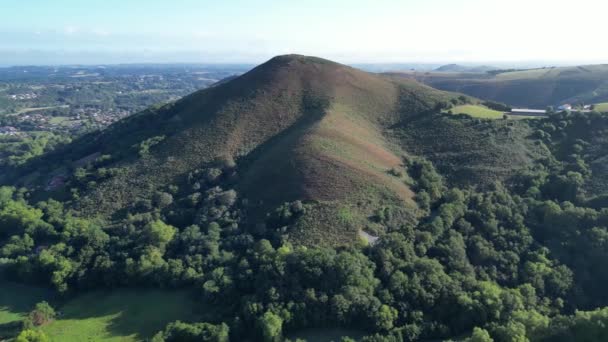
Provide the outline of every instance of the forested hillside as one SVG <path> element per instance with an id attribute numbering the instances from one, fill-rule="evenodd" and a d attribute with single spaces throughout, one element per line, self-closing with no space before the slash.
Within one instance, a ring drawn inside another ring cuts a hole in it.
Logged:
<path id="1" fill-rule="evenodd" d="M 67 324 L 109 314 L 109 310 L 89 310 L 79 316 L 76 303 L 96 304 L 87 294 L 132 289 L 159 296 L 163 307 L 173 302 L 165 320 L 156 316 L 162 306 L 144 310 L 152 323 L 136 332 L 118 318 L 102 334 L 157 341 L 269 341 L 298 340 L 313 331 L 316 340 L 330 339 L 338 328 L 343 341 L 529 341 L 600 341 L 608 338 L 608 297 L 602 286 L 608 277 L 608 173 L 606 169 L 608 116 L 597 113 L 559 113 L 546 118 L 526 120 L 487 120 L 442 112 L 450 104 L 466 103 L 472 99 L 430 88 L 414 81 L 370 74 L 322 59 L 300 56 L 280 56 L 236 79 L 193 94 L 173 104 L 145 111 L 14 168 L 0 189 L 0 272 L 13 285 L 0 285 L 0 289 L 51 288 L 52 294 L 38 291 L 31 301 L 48 300 L 31 306 L 29 314 L 15 304 L 0 304 L 0 336 L 24 341 L 65 338 Z M 47 183 L 63 173 L 62 183 Z M 182 309 L 190 301 L 195 308 Z"/>

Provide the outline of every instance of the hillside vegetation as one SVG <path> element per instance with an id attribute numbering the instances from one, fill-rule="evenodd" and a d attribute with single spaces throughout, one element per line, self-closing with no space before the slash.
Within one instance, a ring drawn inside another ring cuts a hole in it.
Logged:
<path id="1" fill-rule="evenodd" d="M 81 189 L 73 203 L 81 212 L 111 220 L 120 219 L 131 206 L 139 201 L 150 201 L 154 191 L 164 191 L 168 185 L 183 187 L 188 174 L 224 163 L 238 163 L 238 175 L 231 176 L 236 190 L 249 204 L 250 218 L 262 221 L 266 218 L 256 216 L 284 203 L 299 200 L 313 202 L 311 210 L 325 212 L 302 222 L 303 229 L 319 229 L 336 232 L 332 238 L 315 241 L 343 243 L 355 240 L 359 229 L 364 227 L 374 208 L 385 205 L 409 208 L 413 216 L 415 209 L 412 192 L 404 181 L 387 172 L 393 169 L 402 169 L 401 147 L 389 141 L 384 134 L 386 128 L 400 121 L 404 114 L 426 111 L 434 107 L 437 102 L 449 100 L 452 96 L 408 80 L 391 80 L 325 60 L 301 56 L 282 56 L 273 59 L 239 78 L 193 94 L 173 104 L 140 113 L 110 127 L 101 134 L 86 136 L 51 156 L 33 162 L 25 167 L 36 171 L 41 182 L 47 182 L 51 175 L 74 168 L 74 162 L 90 155 L 105 155 L 104 168 L 115 172 L 91 189 Z M 353 211 L 352 221 L 336 219 L 340 210 Z M 29 175 L 20 179 L 30 181 Z"/>
<path id="2" fill-rule="evenodd" d="M 150 340 L 156 342 L 191 341 L 256 341 L 275 342 L 303 337 L 312 340 L 334 340 L 345 334 L 364 342 L 449 340 L 470 341 L 603 341 L 608 334 L 608 296 L 602 285 L 608 280 L 608 168 L 608 116 L 597 112 L 563 112 L 532 120 L 495 120 L 447 112 L 455 107 L 482 103 L 477 99 L 437 90 L 403 77 L 370 74 L 323 59 L 292 55 L 276 57 L 250 72 L 161 107 L 152 108 L 13 167 L 0 188 L 0 275 L 6 280 L 48 288 L 52 293 L 29 291 L 38 287 L 19 285 L 8 287 L 18 293 L 0 303 L 1 334 L 18 341 L 71 340 Z M 504 108 L 500 103 L 482 102 L 491 107 Z"/>

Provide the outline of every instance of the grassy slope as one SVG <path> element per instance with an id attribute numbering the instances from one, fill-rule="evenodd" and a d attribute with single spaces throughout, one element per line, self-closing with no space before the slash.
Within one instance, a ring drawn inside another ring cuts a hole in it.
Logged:
<path id="1" fill-rule="evenodd" d="M 142 341 L 148 339 L 158 331 L 163 329 L 166 324 L 175 320 L 196 321 L 196 315 L 193 311 L 192 301 L 188 294 L 183 292 L 173 292 L 158 290 L 121 290 L 112 292 L 97 292 L 85 294 L 69 301 L 58 309 L 63 314 L 60 318 L 40 328 L 55 341 L 77 342 L 84 341 Z"/>
<path id="2" fill-rule="evenodd" d="M 595 110 L 599 111 L 600 112 L 608 112 L 608 102 L 603 102 L 605 103 L 599 103 L 595 105 Z"/>
<path id="3" fill-rule="evenodd" d="M 125 172 L 102 184 L 92 192 L 83 194 L 77 205 L 87 214 L 115 218 L 140 198 L 148 198 L 157 189 L 178 183 L 191 171 L 218 157 L 229 156 L 239 160 L 239 194 L 250 202 L 249 218 L 252 224 L 261 221 L 264 213 L 286 201 L 303 200 L 311 203 L 311 213 L 298 222 L 292 236 L 296 243 L 340 245 L 357 241 L 357 231 L 370 223 L 368 219 L 380 206 L 391 206 L 415 214 L 416 208 L 405 180 L 388 174 L 389 169 L 401 169 L 401 156 L 410 153 L 442 156 L 446 161 L 462 163 L 444 167 L 444 171 L 468 169 L 468 180 L 473 184 L 482 178 L 501 179 L 504 173 L 525 164 L 530 158 L 526 149 L 517 153 L 524 135 L 512 136 L 514 143 L 507 139 L 495 141 L 490 131 L 478 132 L 476 128 L 447 125 L 441 117 L 430 115 L 438 101 L 448 101 L 457 95 L 440 91 L 402 77 L 386 77 L 368 73 L 318 58 L 299 56 L 280 56 L 231 81 L 195 93 L 171 105 L 146 111 L 123 120 L 100 134 L 87 136 L 55 155 L 72 162 L 95 152 L 113 155 Z M 151 150 L 150 157 L 138 158 L 136 146 L 143 140 L 160 135 L 167 137 Z M 30 165 L 33 170 L 49 174 L 61 166 L 46 162 L 48 156 Z M 503 167 L 501 160 L 515 163 Z M 442 130 L 437 139 L 436 125 Z M 499 144 L 514 144 L 513 149 Z"/>
<path id="4" fill-rule="evenodd" d="M 465 114 L 475 118 L 498 119 L 502 119 L 504 114 L 503 112 L 497 111 L 481 105 L 462 105 L 458 106 L 454 106 L 451 110 L 454 114 Z"/>
<path id="5" fill-rule="evenodd" d="M 149 338 L 168 323 L 176 320 L 195 321 L 202 319 L 209 319 L 201 309 L 192 305 L 193 301 L 189 293 L 181 291 L 147 290 L 124 289 L 107 292 L 94 292 L 72 298 L 62 303 L 56 299 L 52 291 L 42 288 L 0 281 L 0 325 L 21 320 L 32 310 L 36 303 L 45 300 L 51 303 L 61 315 L 53 322 L 40 328 L 54 341 L 142 341 Z M 0 337 L 4 334 L 0 328 Z"/>
<path id="6" fill-rule="evenodd" d="M 298 56 L 277 57 L 242 76 L 226 83 L 195 93 L 172 105 L 147 111 L 124 120 L 98 135 L 85 137 L 57 155 L 74 160 L 95 152 L 114 155 L 126 151 L 131 153 L 119 157 L 117 165 L 125 168 L 124 174 L 102 184 L 96 191 L 83 195 L 79 203 L 80 208 L 91 215 L 115 216 L 138 199 L 148 197 L 154 189 L 177 183 L 189 172 L 220 156 L 229 156 L 240 160 L 239 172 L 242 180 L 238 186 L 239 193 L 254 203 L 252 214 L 263 212 L 284 202 L 299 199 L 318 202 L 331 209 L 327 216 L 334 219 L 307 225 L 322 230 L 338 229 L 349 234 L 337 233 L 335 241 L 356 239 L 356 227 L 371 214 L 372 207 L 387 205 L 414 207 L 411 191 L 402 181 L 386 174 L 389 169 L 400 167 L 400 146 L 391 143 L 383 136 L 383 129 L 399 121 L 402 91 L 408 90 L 414 104 L 419 102 L 425 104 L 410 110 L 426 110 L 437 101 L 449 100 L 451 95 L 408 80 L 397 81 L 317 58 Z M 133 147 L 148 138 L 164 134 L 167 138 L 152 150 L 148 158 L 138 158 Z M 339 224 L 338 213 L 345 205 L 358 214 L 354 225 Z M 40 162 L 34 169 L 47 169 L 49 173 L 59 167 Z"/>
<path id="7" fill-rule="evenodd" d="M 36 303 L 49 298 L 51 292 L 47 290 L 40 288 L 19 284 L 2 281 L 0 281 L 0 324 L 3 324 L 23 319 Z"/>

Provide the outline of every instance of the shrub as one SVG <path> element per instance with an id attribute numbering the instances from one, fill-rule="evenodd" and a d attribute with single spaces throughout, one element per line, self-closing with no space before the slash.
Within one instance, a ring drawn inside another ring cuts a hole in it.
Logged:
<path id="1" fill-rule="evenodd" d="M 230 190 L 219 193 L 217 196 L 217 200 L 220 205 L 229 206 L 233 205 L 235 202 L 237 198 L 237 194 L 235 190 Z"/>
<path id="2" fill-rule="evenodd" d="M 55 318 L 56 314 L 54 309 L 46 301 L 42 301 L 44 302 L 37 303 L 34 309 L 30 313 L 28 317 L 29 321 L 25 323 L 26 326 L 30 324 L 34 326 L 40 326 L 50 322 Z"/>
<path id="3" fill-rule="evenodd" d="M 224 323 L 216 325 L 208 323 L 196 323 L 190 324 L 177 321 L 168 324 L 164 331 L 157 333 L 152 340 L 154 342 L 226 342 L 229 340 L 229 327 Z"/>
<path id="4" fill-rule="evenodd" d="M 173 197 L 170 193 L 162 192 L 156 192 L 154 198 L 154 203 L 157 207 L 162 208 L 166 207 L 172 204 L 173 202 Z"/>
<path id="5" fill-rule="evenodd" d="M 46 334 L 45 333 L 39 330 L 25 329 L 27 330 L 24 330 L 19 334 L 15 340 L 15 342 L 47 342 L 51 340 L 46 336 Z"/>

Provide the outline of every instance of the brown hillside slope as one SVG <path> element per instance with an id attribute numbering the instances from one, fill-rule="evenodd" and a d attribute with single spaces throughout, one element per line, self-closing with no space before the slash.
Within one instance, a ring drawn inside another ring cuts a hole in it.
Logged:
<path id="1" fill-rule="evenodd" d="M 504 179 L 515 170 L 526 166 L 536 153 L 525 140 L 531 133 L 523 123 L 497 122 L 475 123 L 479 120 L 443 115 L 436 110 L 438 102 L 445 102 L 457 96 L 425 86 L 413 80 L 371 74 L 319 58 L 291 55 L 276 57 L 240 77 L 190 95 L 172 104 L 150 109 L 121 121 L 98 133 L 88 135 L 69 145 L 24 167 L 40 175 L 42 185 L 57 170 L 74 168 L 73 161 L 92 155 L 109 155 L 102 167 L 112 170 L 111 176 L 99 180 L 74 197 L 73 206 L 82 214 L 116 222 L 120 222 L 149 202 L 157 191 L 181 191 L 180 196 L 188 196 L 193 190 L 187 179 L 192 172 L 213 166 L 218 159 L 236 160 L 236 173 L 226 185 L 236 190 L 249 227 L 260 228 L 266 214 L 286 202 L 301 200 L 307 203 L 307 212 L 295 222 L 289 236 L 294 242 L 311 245 L 343 245 L 357 241 L 359 229 L 384 230 L 372 218 L 381 210 L 389 209 L 400 222 L 413 223 L 418 213 L 408 177 L 402 168 L 402 155 L 414 153 L 430 158 L 445 175 L 463 175 L 447 178 L 459 184 L 476 186 Z M 67 188 L 57 190 L 56 196 L 72 196 Z"/>
<path id="2" fill-rule="evenodd" d="M 122 174 L 103 183 L 92 192 L 81 197 L 79 207 L 91 215 L 116 215 L 140 199 L 149 198 L 151 193 L 169 184 L 176 184 L 189 172 L 219 157 L 238 160 L 240 180 L 237 189 L 241 198 L 247 198 L 254 208 L 251 213 L 262 213 L 287 201 L 300 200 L 313 201 L 326 210 L 357 213 L 345 225 L 352 226 L 350 240 L 371 213 L 372 208 L 385 205 L 414 208 L 411 191 L 403 180 L 388 174 L 388 170 L 401 167 L 401 150 L 386 140 L 382 133 L 384 128 L 398 121 L 402 111 L 402 96 L 407 92 L 417 94 L 417 101 L 425 104 L 412 110 L 432 107 L 435 101 L 448 99 L 450 95 L 411 81 L 396 81 L 317 58 L 291 55 L 277 57 L 234 80 L 193 94 L 173 104 L 154 112 L 144 112 L 111 127 L 90 145 L 104 153 L 127 149 L 150 137 L 165 136 L 146 157 L 125 158 L 117 164 L 125 170 Z M 336 225 L 330 221 L 313 225 Z"/>

